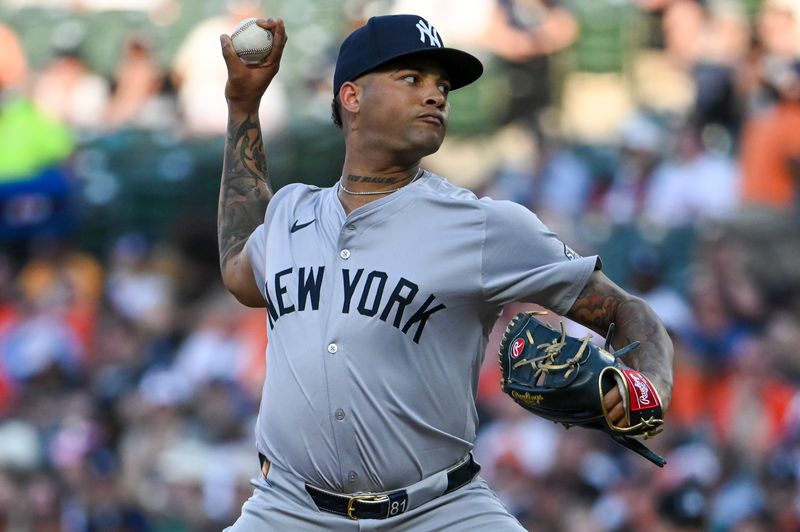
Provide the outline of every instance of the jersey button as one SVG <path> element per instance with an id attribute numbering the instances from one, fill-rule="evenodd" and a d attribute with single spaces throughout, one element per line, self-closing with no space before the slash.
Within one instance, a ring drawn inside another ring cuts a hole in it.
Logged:
<path id="1" fill-rule="evenodd" d="M 345 414 L 344 410 L 340 409 L 337 409 L 335 412 L 335 419 L 339 421 L 340 421 L 344 420 L 345 416 Z"/>
<path id="2" fill-rule="evenodd" d="M 332 343 L 327 346 L 327 351 L 331 354 L 335 354 L 338 350 L 338 346 L 334 343 Z"/>
<path id="3" fill-rule="evenodd" d="M 350 231 L 355 231 L 356 229 L 356 228 L 355 224 L 348 224 L 346 227 L 347 230 Z"/>
<path id="4" fill-rule="evenodd" d="M 340 251 L 340 257 L 345 260 L 349 259 L 351 255 L 351 253 L 348 249 L 344 249 Z"/>
<path id="5" fill-rule="evenodd" d="M 349 482 L 354 483 L 358 478 L 358 474 L 354 471 L 350 471 L 348 474 L 347 478 Z"/>

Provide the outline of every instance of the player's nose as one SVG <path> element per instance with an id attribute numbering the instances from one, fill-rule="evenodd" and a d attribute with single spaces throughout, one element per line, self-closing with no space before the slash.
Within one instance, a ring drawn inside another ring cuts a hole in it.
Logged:
<path id="1" fill-rule="evenodd" d="M 441 91 L 442 83 L 437 79 L 428 79 L 423 85 L 423 92 L 426 105 L 433 105 L 437 107 L 443 107 L 447 100 L 446 95 Z"/>
<path id="2" fill-rule="evenodd" d="M 447 97 L 442 90 L 443 87 L 441 78 L 437 75 L 427 74 L 420 85 L 423 97 L 425 101 L 425 105 L 434 105 L 437 107 L 442 107 L 447 101 Z"/>

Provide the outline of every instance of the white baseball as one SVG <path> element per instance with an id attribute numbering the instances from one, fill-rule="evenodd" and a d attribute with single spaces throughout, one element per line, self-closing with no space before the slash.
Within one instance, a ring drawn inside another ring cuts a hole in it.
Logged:
<path id="1" fill-rule="evenodd" d="M 239 56 L 246 61 L 250 63 L 257 63 L 267 56 L 272 48 L 273 36 L 272 32 L 258 26 L 256 18 L 249 18 L 241 21 L 234 30 L 231 36 L 233 46 Z"/>

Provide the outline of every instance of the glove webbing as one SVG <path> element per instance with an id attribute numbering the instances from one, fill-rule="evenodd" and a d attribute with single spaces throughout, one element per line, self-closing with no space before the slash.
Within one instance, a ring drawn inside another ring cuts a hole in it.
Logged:
<path id="1" fill-rule="evenodd" d="M 561 338 L 548 343 L 542 344 L 536 346 L 537 351 L 544 349 L 546 353 L 541 356 L 518 361 L 513 367 L 514 370 L 526 364 L 531 364 L 536 370 L 533 377 L 537 378 L 543 373 L 547 373 L 551 371 L 560 371 L 566 369 L 563 377 L 568 378 L 573 371 L 580 363 L 583 358 L 586 348 L 591 338 L 591 334 L 587 334 L 583 339 L 580 347 L 574 356 L 561 364 L 554 364 L 555 359 L 560 353 L 566 342 L 566 334 L 563 323 L 560 324 L 561 332 Z M 530 331 L 526 331 L 529 342 L 533 345 L 534 341 Z"/>

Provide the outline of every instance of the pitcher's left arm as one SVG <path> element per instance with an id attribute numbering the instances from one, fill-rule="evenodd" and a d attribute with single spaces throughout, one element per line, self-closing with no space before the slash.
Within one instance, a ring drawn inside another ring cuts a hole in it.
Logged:
<path id="1" fill-rule="evenodd" d="M 613 323 L 615 328 L 611 344 L 616 350 L 638 340 L 641 346 L 620 358 L 624 363 L 644 374 L 652 382 L 661 399 L 664 412 L 666 411 L 671 399 L 673 384 L 673 365 L 674 351 L 672 342 L 662 322 L 649 305 L 640 298 L 628 293 L 612 281 L 601 270 L 595 270 L 566 316 L 572 320 L 585 326 L 604 336 Z M 621 418 L 624 412 L 620 394 L 615 388 L 606 395 L 605 401 L 611 416 Z"/>

